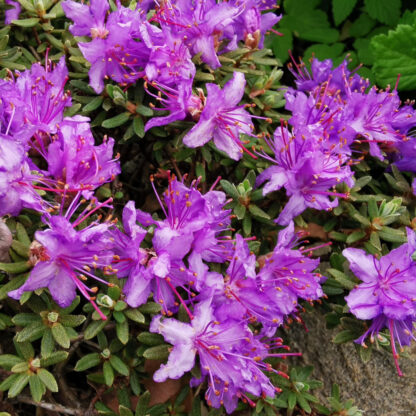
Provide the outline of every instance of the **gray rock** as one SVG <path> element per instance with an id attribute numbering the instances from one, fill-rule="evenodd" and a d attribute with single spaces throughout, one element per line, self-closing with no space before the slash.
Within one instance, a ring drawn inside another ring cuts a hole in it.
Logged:
<path id="1" fill-rule="evenodd" d="M 322 399 L 330 396 L 331 387 L 334 382 L 339 385 L 342 396 L 345 400 L 354 399 L 355 405 L 364 410 L 366 416 L 416 416 L 416 343 L 406 350 L 411 358 L 402 358 L 398 361 L 405 377 L 398 377 L 392 355 L 385 351 L 378 351 L 374 349 L 371 360 L 365 364 L 361 361 L 355 348 L 352 343 L 337 345 L 330 342 L 336 332 L 326 328 L 324 316 L 315 311 L 306 313 L 302 316 L 309 331 L 307 333 L 301 325 L 291 325 L 286 338 L 290 340 L 292 351 L 299 351 L 303 353 L 298 364 L 314 365 L 313 377 L 324 382 L 324 388 L 316 392 L 318 397 Z"/>
<path id="2" fill-rule="evenodd" d="M 9 229 L 3 220 L 3 219 L 0 218 L 0 262 L 10 262 L 9 251 L 9 249 L 12 244 L 13 238 L 11 233 Z"/>

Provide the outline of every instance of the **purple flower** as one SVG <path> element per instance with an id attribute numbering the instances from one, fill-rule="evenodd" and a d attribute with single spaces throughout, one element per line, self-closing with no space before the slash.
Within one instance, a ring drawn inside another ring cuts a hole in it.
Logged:
<path id="1" fill-rule="evenodd" d="M 289 88 L 285 95 L 287 100 L 286 108 L 293 112 L 290 122 L 296 129 L 304 128 L 312 134 L 328 138 L 327 142 L 338 147 L 344 146 L 343 153 L 351 153 L 349 146 L 355 141 L 360 144 L 368 141 L 371 155 L 383 160 L 383 155 L 379 145 L 383 144 L 388 150 L 406 148 L 406 135 L 412 126 L 416 125 L 416 118 L 414 110 L 410 105 L 400 106 L 400 100 L 397 93 L 397 85 L 392 92 L 389 88 L 383 92 L 375 87 L 368 89 L 369 82 L 348 70 L 346 59 L 338 68 L 332 69 L 332 60 L 319 61 L 314 59 L 311 65 L 311 73 L 307 70 L 302 61 L 299 65 L 294 61 L 297 70 L 291 69 L 296 78 L 296 83 L 299 91 Z M 408 162 L 407 156 L 398 156 L 398 163 L 403 158 L 403 166 L 407 166 Z M 301 91 L 308 92 L 308 98 Z"/>
<path id="2" fill-rule="evenodd" d="M 320 61 L 314 57 L 311 63 L 311 73 L 301 60 L 298 65 L 292 57 L 293 65 L 289 63 L 289 69 L 295 77 L 298 91 L 313 92 L 318 95 L 320 89 L 326 89 L 326 94 L 331 95 L 340 95 L 344 98 L 349 91 L 365 91 L 369 85 L 369 81 L 362 78 L 357 74 L 353 74 L 348 68 L 348 61 L 344 60 L 339 66 L 333 69 L 333 63 L 331 59 Z"/>
<path id="3" fill-rule="evenodd" d="M 19 92 L 16 88 L 15 84 L 15 80 L 11 78 L 4 79 L 6 80 L 0 79 L 0 94 L 1 98 L 0 103 L 0 134 L 7 135 L 11 134 L 16 137 L 14 139 L 20 143 L 26 143 L 32 134 L 32 131 L 26 131 L 29 129 L 24 129 L 24 118 L 26 106 L 26 102 L 21 98 Z"/>
<path id="4" fill-rule="evenodd" d="M 277 326 L 283 322 L 283 315 L 279 310 L 275 308 L 274 302 L 268 297 L 268 291 L 263 291 L 257 281 L 255 267 L 256 259 L 255 255 L 251 254 L 246 242 L 243 237 L 237 234 L 233 255 L 226 272 L 224 287 L 221 295 L 215 296 L 214 301 L 216 308 L 215 312 L 217 316 L 227 317 L 235 319 L 239 321 L 242 317 L 246 317 L 252 322 L 258 321 L 268 326 Z"/>
<path id="5" fill-rule="evenodd" d="M 373 88 L 366 94 L 359 92 L 351 92 L 348 97 L 346 104 L 343 110 L 343 122 L 353 130 L 360 141 L 368 142 L 371 155 L 383 160 L 384 158 L 378 145 L 380 143 L 394 144 L 403 139 L 404 135 L 395 129 L 394 124 L 394 118 L 400 105 L 400 100 L 396 91 L 390 92 L 380 92 Z"/>
<path id="6" fill-rule="evenodd" d="M 150 105 L 154 111 L 168 111 L 171 113 L 167 116 L 155 117 L 151 118 L 146 124 L 145 131 L 147 131 L 153 127 L 166 125 L 175 121 L 182 120 L 188 117 L 198 118 L 202 110 L 203 104 L 205 97 L 201 96 L 197 96 L 192 93 L 192 80 L 187 80 L 180 83 L 175 87 L 161 84 L 155 81 L 154 81 L 149 84 L 158 90 L 157 96 L 148 89 L 148 83 L 145 83 L 145 88 L 148 94 L 154 97 L 163 107 L 156 107 L 151 103 Z"/>
<path id="7" fill-rule="evenodd" d="M 258 275 L 259 285 L 272 301 L 267 306 L 284 316 L 290 315 L 296 311 L 298 306 L 298 298 L 310 301 L 316 300 L 323 296 L 323 292 L 320 283 L 322 276 L 318 273 L 313 273 L 319 264 L 319 259 L 312 259 L 304 255 L 311 249 L 293 249 L 298 243 L 298 236 L 295 232 L 293 222 L 290 222 L 289 226 L 280 232 L 277 244 L 270 256 L 267 257 L 264 267 L 260 271 Z"/>
<path id="8" fill-rule="evenodd" d="M 267 31 L 271 29 L 275 24 L 279 22 L 282 16 L 274 13 L 261 13 L 265 10 L 273 10 L 276 6 L 276 1 L 271 0 L 267 1 L 261 0 L 235 0 L 234 3 L 236 7 L 240 7 L 242 11 L 235 20 L 233 24 L 234 29 L 237 35 L 237 40 L 244 40 L 245 45 L 254 49 L 263 47 L 264 35 Z"/>
<path id="9" fill-rule="evenodd" d="M 289 88 L 285 94 L 286 102 L 285 108 L 292 113 L 289 123 L 293 126 L 295 130 L 306 137 L 315 137 L 320 139 L 314 141 L 321 151 L 328 151 L 332 153 L 338 152 L 346 155 L 349 159 L 352 152 L 349 146 L 353 143 L 356 133 L 343 119 L 343 110 L 344 102 L 339 99 L 339 95 L 332 96 L 325 92 L 319 97 Z"/>
<path id="10" fill-rule="evenodd" d="M 7 25 L 11 24 L 13 20 L 17 20 L 21 11 L 21 7 L 18 1 L 10 0 L 5 0 L 5 3 L 11 8 L 7 8 L 5 12 L 5 24 Z"/>
<path id="11" fill-rule="evenodd" d="M 150 327 L 150 331 L 162 334 L 167 342 L 174 344 L 167 363 L 163 364 L 154 374 L 154 380 L 158 382 L 164 381 L 168 378 L 177 379 L 194 367 L 196 354 L 198 353 L 202 376 L 208 378 L 209 386 L 207 393 L 208 404 L 218 407 L 223 404 L 229 414 L 233 411 L 237 403 L 236 397 L 242 397 L 251 401 L 245 394 L 249 393 L 258 396 L 265 396 L 274 397 L 276 390 L 261 369 L 273 371 L 272 367 L 262 361 L 268 355 L 268 350 L 264 345 L 254 338 L 250 330 L 244 324 L 233 321 L 218 322 L 213 314 L 210 298 L 198 304 L 195 309 L 195 314 L 190 324 L 183 323 L 173 319 L 164 319 L 160 316 L 153 317 Z M 219 399 L 214 399 L 215 395 Z"/>
<path id="12" fill-rule="evenodd" d="M 94 146 L 94 139 L 90 130 L 88 117 L 76 116 L 72 118 L 66 118 L 59 126 L 57 134 L 53 138 L 46 151 L 40 148 L 38 149 L 44 156 L 48 164 L 48 174 L 56 181 L 60 182 L 60 188 L 66 187 L 68 192 L 75 192 L 81 190 L 85 198 L 90 198 L 93 190 L 107 182 L 114 180 L 115 176 L 120 173 L 120 166 L 118 161 L 118 157 L 114 158 L 113 153 L 114 140 L 105 136 L 102 145 Z M 48 183 L 48 178 L 44 180 Z"/>
<path id="13" fill-rule="evenodd" d="M 393 250 L 388 254 L 378 259 L 371 255 L 366 254 L 363 250 L 352 248 L 344 249 L 343 254 L 350 263 L 350 268 L 353 272 L 363 283 L 354 288 L 346 298 L 351 313 L 360 319 L 367 320 L 373 319 L 372 325 L 356 342 L 363 344 L 366 337 L 370 334 L 372 339 L 384 328 L 389 328 L 391 337 L 391 344 L 398 374 L 402 375 L 397 360 L 398 356 L 395 347 L 395 342 L 398 342 L 400 347 L 410 344 L 410 340 L 416 338 L 412 335 L 416 312 L 416 280 L 415 276 L 416 266 L 412 256 L 416 249 L 415 232 L 407 227 L 408 242 Z"/>
<path id="14" fill-rule="evenodd" d="M 136 223 L 136 210 L 133 201 L 129 201 L 123 209 L 122 220 L 124 232 L 115 227 L 109 231 L 114 240 L 114 246 L 113 250 L 114 254 L 113 264 L 115 264 L 117 276 L 121 278 L 130 276 L 135 273 L 143 272 L 142 269 L 148 258 L 148 255 L 145 249 L 139 248 L 148 231 L 145 230 Z"/>
<path id="15" fill-rule="evenodd" d="M 197 189 L 199 181 L 194 181 L 189 188 L 174 178 L 169 181 L 168 189 L 164 193 L 165 210 L 161 200 L 160 204 L 166 216 L 165 220 L 156 222 L 156 228 L 154 232 L 153 245 L 157 253 L 166 252 L 172 260 L 181 260 L 192 250 L 208 261 L 224 262 L 226 255 L 221 256 L 221 251 L 216 251 L 215 246 L 223 244 L 218 242 L 218 235 L 227 228 L 230 222 L 229 215 L 231 210 L 224 210 L 225 200 L 225 193 L 211 190 L 203 196 Z"/>
<path id="16" fill-rule="evenodd" d="M 184 144 L 190 147 L 198 147 L 203 145 L 212 139 L 217 148 L 228 154 L 229 157 L 235 160 L 239 160 L 242 156 L 243 151 L 250 153 L 243 145 L 240 139 L 240 134 L 244 134 L 251 135 L 252 127 L 251 116 L 248 112 L 244 110 L 244 106 L 238 106 L 244 93 L 245 79 L 243 73 L 235 72 L 232 79 L 226 83 L 222 90 L 215 84 L 208 83 L 206 86 L 208 93 L 207 99 L 197 124 L 187 133 L 183 139 Z"/>
<path id="17" fill-rule="evenodd" d="M 189 282 L 192 278 L 192 274 L 186 270 L 184 264 L 180 262 L 171 262 L 167 253 L 162 253 L 159 257 L 152 249 L 144 249 L 139 246 L 148 232 L 136 224 L 137 213 L 133 201 L 129 201 L 123 209 L 123 224 L 124 232 L 116 228 L 108 231 L 114 245 L 113 252 L 112 270 L 119 278 L 128 277 L 123 289 L 128 304 L 133 307 L 137 307 L 146 302 L 151 292 L 153 292 L 155 301 L 161 303 L 164 313 L 171 315 L 173 310 L 177 309 L 175 304 L 176 286 L 181 286 Z"/>
<path id="18" fill-rule="evenodd" d="M 170 27 L 172 31 L 182 38 L 187 40 L 185 43 L 189 48 L 194 56 L 200 52 L 202 61 L 206 63 L 215 69 L 221 66 L 217 56 L 217 44 L 223 40 L 223 33 L 233 22 L 240 12 L 239 7 L 232 6 L 225 2 L 217 4 L 215 0 L 207 0 L 203 2 L 192 0 L 176 0 L 173 7 L 169 7 L 169 3 L 159 8 L 154 19 L 160 22 L 162 28 L 166 26 Z"/>
<path id="19" fill-rule="evenodd" d="M 72 104 L 69 92 L 63 90 L 68 79 L 68 73 L 65 63 L 66 58 L 62 57 L 57 65 L 52 69 L 50 62 L 43 67 L 38 63 L 33 64 L 30 70 L 22 72 L 16 72 L 17 79 L 0 80 L 0 91 L 2 99 L 0 105 L 0 128 L 3 133 L 13 135 L 19 143 L 27 144 L 30 138 L 34 135 L 34 140 L 41 141 L 44 133 L 56 133 L 57 125 L 62 121 L 64 109 Z"/>
<path id="20" fill-rule="evenodd" d="M 106 319 L 95 304 L 93 296 L 99 288 L 89 288 L 84 282 L 88 277 L 104 283 L 106 282 L 94 274 L 93 270 L 99 269 L 112 271 L 110 265 L 113 255 L 111 251 L 112 243 L 106 235 L 110 224 L 103 223 L 99 224 L 93 223 L 78 232 L 75 227 L 83 221 L 82 217 L 71 224 L 66 216 L 52 216 L 49 220 L 49 228 L 44 231 L 37 231 L 35 235 L 36 241 L 40 244 L 36 244 L 37 261 L 26 282 L 19 289 L 9 292 L 9 296 L 18 300 L 24 292 L 36 290 L 42 288 L 48 288 L 54 301 L 63 308 L 69 307 L 76 295 L 77 288 L 93 305 L 102 318 Z"/>
<path id="21" fill-rule="evenodd" d="M 198 181 L 194 181 L 189 188 L 170 176 L 168 187 L 164 194 L 164 205 L 155 191 L 157 197 L 166 216 L 166 220 L 156 221 L 138 211 L 136 219 L 145 226 L 154 224 L 153 251 L 148 251 L 146 272 L 140 273 L 135 273 L 128 281 L 124 290 L 127 295 L 127 302 L 134 307 L 144 302 L 152 291 L 154 299 L 161 304 L 164 312 L 169 315 L 178 308 L 174 299 L 178 299 L 187 309 L 187 303 L 193 302 L 193 299 L 184 300 L 175 288 L 182 287 L 190 294 L 189 288 L 198 290 L 221 287 L 223 278 L 217 273 L 210 272 L 203 261 L 224 262 L 229 256 L 231 246 L 228 239 L 223 240 L 220 235 L 228 226 L 230 221 L 229 216 L 230 211 L 222 209 L 225 203 L 225 195 L 221 192 L 211 190 L 203 196 L 197 189 Z M 186 256 L 189 267 L 183 263 Z"/>
<path id="22" fill-rule="evenodd" d="M 9 136 L 0 135 L 0 216 L 9 214 L 14 216 L 18 215 L 23 208 L 28 208 L 43 212 L 42 199 L 32 186 L 32 182 L 36 181 L 38 177 L 31 172 L 25 150 L 23 146 L 15 141 Z"/>
<path id="23" fill-rule="evenodd" d="M 150 49 L 149 38 L 160 32 L 158 28 L 145 21 L 145 14 L 139 10 L 133 10 L 121 6 L 115 11 L 110 13 L 105 23 L 105 16 L 108 9 L 108 4 L 106 0 L 97 0 L 92 2 L 89 7 L 68 1 L 64 4 L 64 9 L 67 14 L 76 23 L 70 27 L 74 34 L 81 35 L 91 35 L 91 42 L 80 42 L 79 47 L 83 55 L 92 64 L 89 73 L 91 86 L 99 94 L 104 88 L 104 77 L 110 77 L 122 85 L 126 85 L 134 82 L 144 75 L 144 69 L 149 59 Z"/>
<path id="24" fill-rule="evenodd" d="M 71 32 L 74 36 L 91 36 L 93 39 L 98 37 L 99 38 L 105 39 L 109 32 L 106 28 L 105 23 L 105 18 L 109 8 L 108 2 L 105 0 L 90 0 L 90 6 L 73 1 L 65 0 L 62 4 L 62 8 L 68 18 L 75 22 L 69 28 Z"/>
<path id="25" fill-rule="evenodd" d="M 21 100 L 27 104 L 24 110 L 24 119 L 25 123 L 32 125 L 34 129 L 49 133 L 56 133 L 56 125 L 62 121 L 64 108 L 71 106 L 71 100 L 69 92 L 65 91 L 65 85 L 68 79 L 68 72 L 65 62 L 65 57 L 62 57 L 57 65 L 53 69 L 48 64 L 44 67 L 37 63 L 33 64 L 30 70 L 18 73 L 18 77 L 15 82 L 16 88 L 19 92 Z"/>
<path id="26" fill-rule="evenodd" d="M 193 80 L 196 71 L 195 66 L 191 59 L 191 55 L 188 48 L 180 37 L 173 35 L 166 28 L 163 33 L 163 45 L 153 45 L 145 70 L 146 76 L 149 81 L 157 81 L 163 85 L 174 87 L 184 81 Z"/>
<path id="27" fill-rule="evenodd" d="M 352 173 L 348 165 L 345 165 L 347 157 L 337 152 L 335 147 L 332 151 L 325 150 L 325 144 L 317 138 L 301 130 L 293 135 L 283 126 L 275 131 L 273 142 L 267 139 L 265 141 L 273 152 L 274 158 L 264 153 L 260 155 L 275 165 L 265 169 L 257 178 L 256 183 L 257 187 L 267 180 L 268 182 L 263 189 L 263 195 L 284 187 L 290 198 L 275 222 L 285 226 L 296 216 L 300 214 L 307 208 L 324 209 L 328 210 L 338 205 L 338 199 L 330 200 L 328 196 L 347 196 L 329 189 L 342 182 L 346 182 L 348 186 L 353 186 Z"/>

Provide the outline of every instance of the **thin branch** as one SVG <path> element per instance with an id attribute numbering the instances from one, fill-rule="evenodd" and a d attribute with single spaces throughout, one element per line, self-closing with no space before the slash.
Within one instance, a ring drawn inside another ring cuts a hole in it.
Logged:
<path id="1" fill-rule="evenodd" d="M 28 396 L 20 395 L 13 400 L 24 403 L 45 409 L 59 413 L 63 413 L 68 415 L 81 416 L 85 416 L 85 410 L 66 407 L 56 404 L 44 402 L 36 402 Z"/>

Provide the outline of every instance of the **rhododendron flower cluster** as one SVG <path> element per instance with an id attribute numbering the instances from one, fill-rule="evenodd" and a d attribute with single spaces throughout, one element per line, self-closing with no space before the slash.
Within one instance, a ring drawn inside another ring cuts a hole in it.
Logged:
<path id="1" fill-rule="evenodd" d="M 350 166 L 360 160 L 361 155 L 354 159 L 353 154 L 359 143 L 368 143 L 370 155 L 384 160 L 382 148 L 404 151 L 395 156 L 399 167 L 408 168 L 412 157 L 413 139 L 406 136 L 411 128 L 416 122 L 416 113 L 410 105 L 401 105 L 396 89 L 379 90 L 375 87 L 369 88 L 369 82 L 348 70 L 346 61 L 333 70 L 331 60 L 320 61 L 312 59 L 310 73 L 302 62 L 291 69 L 296 78 L 297 89 L 288 88 L 286 92 L 286 108 L 293 114 L 289 120 L 290 127 L 284 123 L 275 131 L 273 139 L 265 137 L 265 141 L 274 155 L 264 151 L 259 154 L 273 164 L 257 177 L 258 186 L 267 181 L 263 189 L 263 195 L 284 187 L 290 199 L 275 222 L 286 226 L 291 219 L 300 214 L 307 208 L 323 209 L 330 210 L 338 205 L 338 200 L 330 197 L 348 198 L 348 194 L 336 192 L 336 185 L 343 182 L 351 188 L 354 183 Z"/>
<path id="2" fill-rule="evenodd" d="M 170 115 L 151 119 L 146 126 L 146 130 L 178 120 L 193 120 L 198 122 L 183 140 L 188 147 L 199 147 L 212 139 L 217 147 L 236 160 L 241 158 L 241 153 L 245 148 L 240 140 L 240 134 L 252 134 L 251 115 L 238 105 L 244 92 L 245 81 L 243 73 L 237 73 L 221 92 L 217 84 L 207 84 L 208 95 L 207 99 L 200 93 L 194 95 L 192 88 L 196 70 L 192 58 L 199 54 L 203 62 L 215 69 L 221 66 L 218 55 L 237 49 L 239 41 L 243 41 L 247 47 L 254 49 L 263 45 L 264 34 L 280 20 L 281 16 L 271 13 L 276 5 L 274 1 L 246 0 L 236 0 L 228 2 L 174 0 L 155 2 L 155 13 L 148 20 L 147 13 L 150 3 L 138 2 L 134 9 L 124 7 L 118 2 L 117 10 L 109 13 L 107 0 L 92 0 L 89 5 L 77 3 L 71 0 L 65 0 L 62 4 L 63 10 L 74 23 L 69 30 L 76 36 L 90 36 L 91 42 L 80 42 L 79 46 L 85 58 L 91 63 L 90 84 L 98 94 L 104 89 L 104 78 L 110 78 L 124 86 L 131 84 L 140 78 L 150 82 L 149 86 L 156 89 L 160 95 L 155 95 L 147 88 L 148 93 L 156 98 L 162 107 L 153 106 L 155 110 L 169 111 Z M 220 101 L 223 105 L 218 107 Z"/>
<path id="3" fill-rule="evenodd" d="M 396 341 L 401 348 L 405 345 L 410 345 L 411 339 L 416 340 L 412 330 L 416 319 L 416 263 L 412 257 L 416 250 L 416 239 L 415 232 L 408 228 L 407 233 L 408 242 L 393 250 L 388 254 L 378 259 L 373 256 L 366 254 L 363 250 L 350 248 L 344 250 L 343 254 L 350 263 L 350 268 L 359 279 L 363 282 L 350 292 L 346 299 L 351 312 L 359 319 L 372 320 L 370 327 L 356 342 L 365 345 L 365 339 L 370 335 L 370 341 L 374 343 L 374 337 L 379 335 L 381 330 L 388 328 L 390 332 L 392 350 L 398 373 L 402 375 L 398 363 L 398 355 L 396 351 Z"/>
<path id="4" fill-rule="evenodd" d="M 248 395 L 273 397 L 279 389 L 273 386 L 264 371 L 283 375 L 263 360 L 268 357 L 284 357 L 290 354 L 279 338 L 268 344 L 266 336 L 274 336 L 275 329 L 297 312 L 298 299 L 316 300 L 323 294 L 320 284 L 321 275 L 312 273 L 320 262 L 304 256 L 302 250 L 295 249 L 297 239 L 292 222 L 282 233 L 275 250 L 262 270 L 256 267 L 256 256 L 250 252 L 247 239 L 238 234 L 232 235 L 230 210 L 225 208 L 228 201 L 224 193 L 215 189 L 218 181 L 204 194 L 199 189 L 200 179 L 193 180 L 189 185 L 168 173 L 168 187 L 160 198 L 152 177 L 151 182 L 165 219 L 155 219 L 146 213 L 136 209 L 132 200 L 123 208 L 122 223 L 119 227 L 108 212 L 112 207 L 112 197 L 101 203 L 95 195 L 95 189 L 113 180 L 120 171 L 118 157 L 113 155 L 114 140 L 106 137 L 97 146 L 92 135 L 88 118 L 82 116 L 64 117 L 63 110 L 72 102 L 69 94 L 64 91 L 67 71 L 62 58 L 54 68 L 49 62 L 44 68 L 37 64 L 30 70 L 19 73 L 17 78 L 10 77 L 2 83 L 2 130 L 0 145 L 2 187 L 0 195 L 2 214 L 17 215 L 24 208 L 29 208 L 42 214 L 43 229 L 36 231 L 30 250 L 31 271 L 24 285 L 8 293 L 11 298 L 20 299 L 25 292 L 47 289 L 57 305 L 65 309 L 72 303 L 78 291 L 90 302 L 102 319 L 108 319 L 95 302 L 99 288 L 87 282 L 111 285 L 108 276 L 126 279 L 123 290 L 126 301 L 132 308 L 145 304 L 150 296 L 161 305 L 162 315 L 155 317 L 150 329 L 161 334 L 175 346 L 167 364 L 155 373 L 155 381 L 179 377 L 193 367 L 198 352 L 202 378 L 192 382 L 196 384 L 208 379 L 207 402 L 217 407 L 224 404 L 228 412 L 234 411 L 239 398 L 253 404 Z M 251 130 L 250 117 L 238 103 L 242 96 L 245 82 L 243 74 L 236 74 L 222 90 L 210 83 L 210 91 L 199 122 L 189 134 L 190 139 L 203 123 L 223 151 L 229 149 L 235 159 L 240 151 L 238 128 Z M 179 322 L 170 317 L 179 311 L 180 306 L 187 312 L 190 323 Z M 225 265 L 225 277 L 211 266 L 216 263 Z M 179 325 L 184 330 L 175 337 L 171 330 Z M 263 328 L 260 336 L 248 324 Z M 219 112 L 214 106 L 214 101 L 224 102 Z M 144 242 L 150 230 L 152 237 Z M 228 130 L 232 136 L 223 135 Z"/>

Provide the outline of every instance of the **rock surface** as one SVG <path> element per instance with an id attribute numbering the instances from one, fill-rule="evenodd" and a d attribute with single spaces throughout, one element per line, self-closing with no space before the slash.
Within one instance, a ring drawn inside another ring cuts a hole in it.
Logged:
<path id="1" fill-rule="evenodd" d="M 337 332 L 327 329 L 322 315 L 315 311 L 306 313 L 302 315 L 309 332 L 305 332 L 304 328 L 299 325 L 294 325 L 289 329 L 292 349 L 303 353 L 301 364 L 314 365 L 313 377 L 324 382 L 324 389 L 315 392 L 320 399 L 329 397 L 332 384 L 338 383 L 343 399 L 354 399 L 355 405 L 365 411 L 365 416 L 416 416 L 416 342 L 407 351 L 411 358 L 401 358 L 399 362 L 405 377 L 398 377 L 391 354 L 384 351 L 373 351 L 371 360 L 365 364 L 361 361 L 355 348 L 351 343 L 339 345 L 334 344 L 330 341 Z"/>

